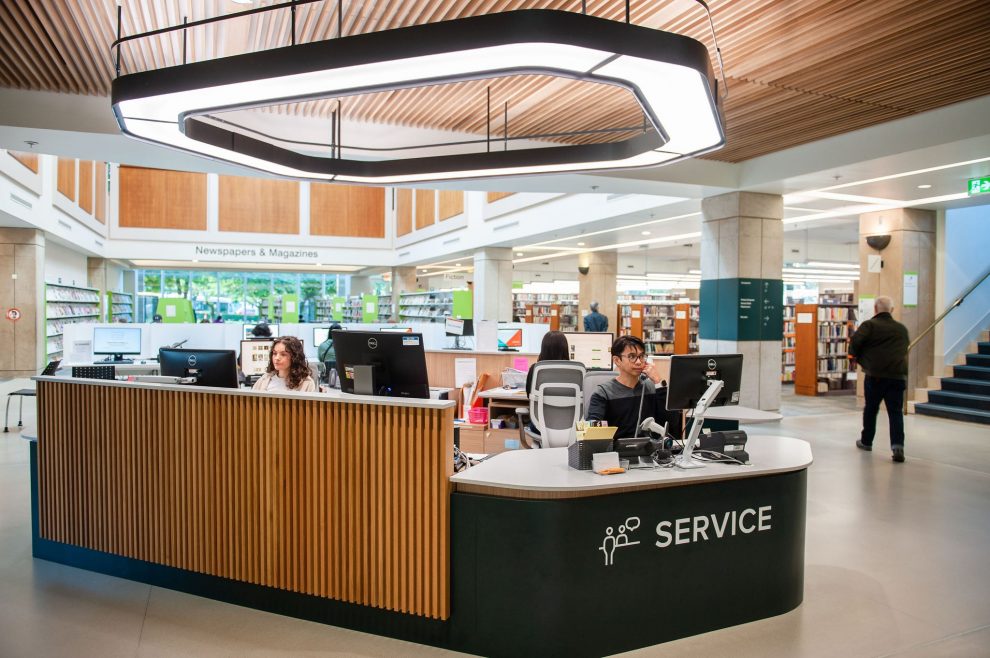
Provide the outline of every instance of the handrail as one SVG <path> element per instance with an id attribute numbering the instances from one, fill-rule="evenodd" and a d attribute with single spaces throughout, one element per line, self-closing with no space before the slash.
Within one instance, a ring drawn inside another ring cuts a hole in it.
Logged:
<path id="1" fill-rule="evenodd" d="M 965 299 L 970 294 L 990 276 L 990 269 L 988 269 L 981 277 L 972 284 L 955 300 L 920 334 L 915 339 L 911 341 L 908 347 L 908 353 L 929 333 L 955 308 L 959 306 Z"/>

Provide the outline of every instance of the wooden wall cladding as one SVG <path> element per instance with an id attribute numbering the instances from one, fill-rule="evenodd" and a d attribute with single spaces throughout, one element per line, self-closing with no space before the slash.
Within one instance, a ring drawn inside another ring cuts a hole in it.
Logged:
<path id="1" fill-rule="evenodd" d="M 513 192 L 487 192 L 487 202 L 492 203 L 503 198 L 505 198 L 514 194 Z"/>
<path id="2" fill-rule="evenodd" d="M 207 230 L 207 211 L 206 174 L 121 166 L 119 170 L 119 226 L 124 227 L 193 230 Z"/>
<path id="3" fill-rule="evenodd" d="M 230 176 L 219 176 L 219 231 L 285 234 L 299 234 L 299 183 L 290 181 Z"/>
<path id="4" fill-rule="evenodd" d="M 72 201 L 76 201 L 76 161 L 73 159 L 57 158 L 57 191 Z"/>
<path id="5" fill-rule="evenodd" d="M 348 186 L 318 183 L 310 183 L 310 232 L 313 235 L 351 237 L 385 238 L 385 189 L 378 187 Z"/>
<path id="6" fill-rule="evenodd" d="M 106 219 L 107 192 L 106 167 L 106 162 L 96 162 L 94 169 L 95 188 L 94 192 L 95 196 L 94 201 L 94 218 L 101 223 L 105 223 Z"/>
<path id="7" fill-rule="evenodd" d="M 39 533 L 46 539 L 202 573 L 358 604 L 439 619 L 449 618 L 449 497 L 453 458 L 453 409 L 397 407 L 243 394 L 237 395 L 51 381 L 38 383 L 39 453 Z"/>
<path id="8" fill-rule="evenodd" d="M 464 210 L 464 191 L 448 191 L 444 190 L 439 192 L 439 220 L 442 221 L 463 214 Z"/>
<path id="9" fill-rule="evenodd" d="M 432 226 L 436 221 L 436 190 L 418 190 L 415 191 L 415 227 L 417 230 Z"/>
<path id="10" fill-rule="evenodd" d="M 396 230 L 397 236 L 402 236 L 411 232 L 413 223 L 413 191 L 410 189 L 399 189 L 395 191 L 396 197 Z"/>
<path id="11" fill-rule="evenodd" d="M 94 190 L 94 161 L 80 160 L 78 164 L 78 204 L 81 209 L 88 214 L 93 214 Z"/>
<path id="12" fill-rule="evenodd" d="M 14 151 L 8 151 L 9 155 L 34 173 L 39 173 L 39 158 L 37 154 Z"/>

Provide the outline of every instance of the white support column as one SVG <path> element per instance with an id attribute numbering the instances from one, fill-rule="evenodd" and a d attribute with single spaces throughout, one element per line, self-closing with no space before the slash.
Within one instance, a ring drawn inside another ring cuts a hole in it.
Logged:
<path id="1" fill-rule="evenodd" d="M 513 275 L 512 250 L 508 248 L 483 248 L 474 253 L 474 284 L 473 291 L 474 319 L 476 323 L 485 320 L 508 322 L 512 321 L 512 285 Z"/>
<path id="2" fill-rule="evenodd" d="M 591 303 L 598 301 L 600 312 L 608 318 L 608 330 L 618 335 L 617 292 L 617 252 L 592 252 L 578 255 L 579 269 L 578 273 L 579 291 L 578 300 L 579 304 L 578 331 L 584 331 L 584 316 L 589 313 Z"/>

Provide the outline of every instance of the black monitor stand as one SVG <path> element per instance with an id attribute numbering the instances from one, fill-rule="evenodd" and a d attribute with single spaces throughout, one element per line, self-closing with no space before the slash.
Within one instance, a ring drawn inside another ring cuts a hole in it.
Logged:
<path id="1" fill-rule="evenodd" d="M 97 362 L 98 363 L 128 364 L 132 364 L 133 360 L 124 358 L 123 354 L 113 354 Z"/>

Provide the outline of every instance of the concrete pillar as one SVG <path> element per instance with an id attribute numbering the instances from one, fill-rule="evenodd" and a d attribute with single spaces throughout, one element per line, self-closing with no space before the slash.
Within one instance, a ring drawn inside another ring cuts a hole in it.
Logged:
<path id="1" fill-rule="evenodd" d="M 418 286 L 416 274 L 416 267 L 393 267 L 391 270 L 391 289 L 392 311 L 391 320 L 398 322 L 399 318 L 398 314 L 399 302 L 401 293 L 418 290 Z"/>
<path id="2" fill-rule="evenodd" d="M 903 208 L 865 214 L 860 216 L 860 277 L 858 290 L 860 297 L 890 296 L 895 306 L 893 317 L 906 326 L 912 341 L 935 320 L 936 228 L 936 212 L 927 210 Z M 926 386 L 927 375 L 933 375 L 934 347 L 934 335 L 930 333 L 911 352 L 909 363 L 908 399 L 914 399 L 914 389 Z M 907 305 L 905 298 L 905 274 L 917 275 L 917 300 L 915 305 Z M 867 236 L 890 235 L 890 243 L 880 251 L 869 246 L 866 241 Z M 879 256 L 882 265 L 879 272 L 870 272 L 871 256 Z"/>
<path id="3" fill-rule="evenodd" d="M 4 315 L 0 317 L 0 341 L 6 348 L 0 352 L 0 377 L 26 377 L 36 375 L 43 362 L 45 351 L 45 307 L 44 268 L 45 237 L 43 231 L 31 229 L 0 228 L 0 306 Z M 19 319 L 11 320 L 7 315 L 13 308 L 19 311 Z"/>
<path id="4" fill-rule="evenodd" d="M 475 324 L 481 321 L 512 322 L 512 287 L 513 275 L 512 250 L 508 248 L 483 248 L 474 253 L 473 294 L 473 312 Z"/>
<path id="5" fill-rule="evenodd" d="M 349 295 L 354 296 L 366 294 L 370 294 L 374 292 L 374 288 L 371 282 L 371 277 L 363 275 L 357 276 L 350 276 L 350 282 Z"/>
<path id="6" fill-rule="evenodd" d="M 781 196 L 746 192 L 734 192 L 703 199 L 699 341 L 700 353 L 742 353 L 744 357 L 740 404 L 766 410 L 780 408 L 782 347 L 783 266 L 783 202 Z"/>
<path id="7" fill-rule="evenodd" d="M 581 253 L 578 257 L 579 307 L 578 330 L 584 331 L 583 317 L 590 312 L 591 303 L 597 301 L 599 305 L 599 312 L 608 318 L 608 330 L 618 335 L 619 327 L 617 308 L 617 267 L 618 257 L 617 252 L 600 252 Z"/>
<path id="8" fill-rule="evenodd" d="M 103 316 L 100 321 L 110 321 L 110 314 L 107 302 L 107 291 L 123 292 L 123 268 L 107 259 L 90 256 L 87 260 L 88 278 L 88 286 L 99 289 L 102 303 Z"/>

